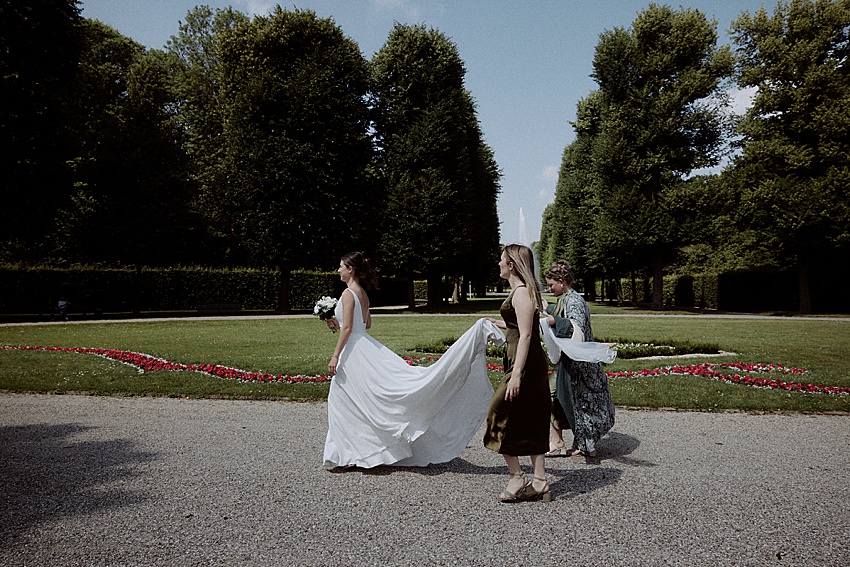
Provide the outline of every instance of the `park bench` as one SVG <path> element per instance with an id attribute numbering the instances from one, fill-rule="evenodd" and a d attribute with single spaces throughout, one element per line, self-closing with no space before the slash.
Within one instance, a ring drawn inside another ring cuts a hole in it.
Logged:
<path id="1" fill-rule="evenodd" d="M 204 304 L 198 305 L 197 309 L 199 313 L 207 314 L 214 313 L 236 313 L 240 312 L 242 308 L 242 304 L 226 303 L 215 303 L 211 304 Z"/>

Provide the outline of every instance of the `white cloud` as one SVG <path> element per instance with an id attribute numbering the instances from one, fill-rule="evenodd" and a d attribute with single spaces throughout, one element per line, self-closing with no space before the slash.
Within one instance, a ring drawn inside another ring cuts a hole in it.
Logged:
<path id="1" fill-rule="evenodd" d="M 542 188 L 538 191 L 537 196 L 538 200 L 546 203 L 550 203 L 554 201 L 555 194 L 553 190 L 548 188 Z"/>
<path id="2" fill-rule="evenodd" d="M 243 6 L 245 11 L 250 15 L 268 15 L 274 7 L 280 3 L 276 0 L 237 0 L 237 3 Z"/>
<path id="3" fill-rule="evenodd" d="M 401 13 L 404 18 L 416 20 L 421 18 L 421 11 L 417 5 L 410 0 L 370 0 L 374 10 L 380 13 Z"/>
<path id="4" fill-rule="evenodd" d="M 541 174 L 541 179 L 551 182 L 557 182 L 559 173 L 559 168 L 555 165 L 547 165 L 543 170 Z"/>

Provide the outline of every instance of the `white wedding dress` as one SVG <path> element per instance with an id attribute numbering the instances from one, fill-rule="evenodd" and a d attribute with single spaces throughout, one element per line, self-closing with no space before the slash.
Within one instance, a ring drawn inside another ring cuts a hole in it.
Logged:
<path id="1" fill-rule="evenodd" d="M 486 342 L 490 340 L 499 345 L 505 342 L 504 334 L 491 322 L 480 318 L 437 362 L 427 367 L 412 366 L 366 332 L 361 305 L 357 294 L 347 290 L 355 299 L 353 331 L 341 354 L 328 396 L 328 431 L 324 451 L 324 466 L 329 467 L 352 465 L 368 468 L 380 465 L 419 466 L 450 461 L 462 452 L 485 418 L 493 393 L 486 366 Z M 337 303 L 335 315 L 342 322 L 342 300 Z"/>

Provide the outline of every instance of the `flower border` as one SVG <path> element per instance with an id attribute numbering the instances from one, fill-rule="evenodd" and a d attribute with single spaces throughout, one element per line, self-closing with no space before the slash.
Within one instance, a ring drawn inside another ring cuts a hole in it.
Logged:
<path id="1" fill-rule="evenodd" d="M 606 371 L 609 379 L 662 376 L 666 375 L 679 376 L 691 375 L 740 385 L 813 394 L 850 394 L 850 387 L 828 386 L 817 384 L 786 381 L 760 376 L 768 374 L 797 375 L 808 375 L 808 370 L 776 364 L 736 362 L 706 363 L 691 365 L 678 365 L 632 371 Z M 187 371 L 198 372 L 212 377 L 250 382 L 300 384 L 305 383 L 327 383 L 333 378 L 326 375 L 311 376 L 299 375 L 277 375 L 256 371 L 250 371 L 214 364 L 189 364 L 179 363 L 137 352 L 115 349 L 80 347 L 56 347 L 36 345 L 14 346 L 0 345 L 0 350 L 63 352 L 94 355 L 135 367 L 141 373 L 163 371 Z M 408 355 L 403 357 L 410 366 L 438 361 L 440 356 L 429 355 L 424 357 Z M 504 371 L 503 365 L 487 363 L 487 371 Z M 735 373 L 725 373 L 724 369 L 732 369 Z"/>
<path id="2" fill-rule="evenodd" d="M 244 382 L 262 382 L 266 383 L 279 382 L 292 384 L 307 383 L 320 383 L 330 381 L 331 377 L 324 375 L 317 376 L 291 375 L 276 375 L 257 371 L 253 372 L 220 365 L 208 364 L 188 364 L 178 363 L 137 352 L 114 349 L 79 347 L 22 346 L 12 346 L 0 345 L 0 350 L 64 352 L 93 355 L 112 360 L 137 368 L 140 373 L 163 371 L 188 371 L 197 372 L 219 378 L 236 380 Z"/>
<path id="3" fill-rule="evenodd" d="M 733 384 L 743 385 L 767 389 L 777 389 L 796 392 L 818 394 L 850 394 L 850 387 L 829 386 L 817 385 L 811 383 L 805 384 L 791 380 L 786 381 L 763 377 L 757 375 L 762 374 L 804 375 L 809 372 L 804 369 L 774 364 L 735 362 L 729 362 L 707 363 L 688 365 L 676 365 L 651 369 L 647 368 L 639 371 L 631 371 L 607 372 L 609 379 L 671 375 L 691 375 Z M 730 369 L 737 372 L 725 374 L 724 369 Z"/>

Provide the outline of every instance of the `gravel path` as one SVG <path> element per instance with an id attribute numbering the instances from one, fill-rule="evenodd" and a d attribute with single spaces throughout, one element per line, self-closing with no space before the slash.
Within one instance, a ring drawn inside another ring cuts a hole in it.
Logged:
<path id="1" fill-rule="evenodd" d="M 328 408 L 323 404 L 0 394 L 0 565 L 815 565 L 850 565 L 850 513 L 848 507 L 850 468 L 850 416 L 765 415 L 619 411 L 615 428 L 601 444 L 598 461 L 564 457 L 546 461 L 556 501 L 500 505 L 495 497 L 506 481 L 504 460 L 480 446 L 480 433 L 454 462 L 420 469 L 383 467 L 369 471 L 330 473 L 320 467 Z"/>

